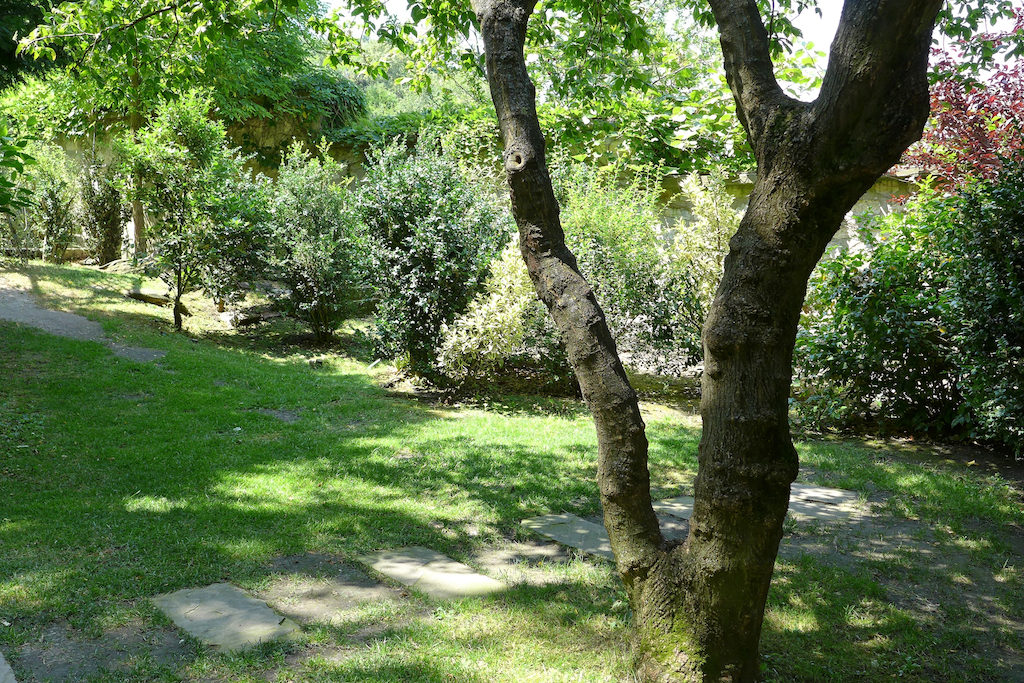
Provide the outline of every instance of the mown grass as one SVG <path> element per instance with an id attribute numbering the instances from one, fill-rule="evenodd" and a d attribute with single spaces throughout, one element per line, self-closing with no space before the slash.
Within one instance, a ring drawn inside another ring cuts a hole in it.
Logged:
<path id="1" fill-rule="evenodd" d="M 524 517 L 551 512 L 599 515 L 592 425 L 586 412 L 573 402 L 517 397 L 456 408 L 392 394 L 379 385 L 388 372 L 353 338 L 313 369 L 306 359 L 324 352 L 306 347 L 288 322 L 238 335 L 217 320 L 208 304 L 194 297 L 188 334 L 171 333 L 168 311 L 125 299 L 121 290 L 140 284 L 138 277 L 35 264 L 3 277 L 29 287 L 48 305 L 87 314 L 119 341 L 165 349 L 169 354 L 155 365 L 115 358 L 99 344 L 58 338 L 0 321 L 0 620 L 0 647 L 18 669 L 20 648 L 53 624 L 66 624 L 83 637 L 98 637 L 121 624 L 167 625 L 146 599 L 158 593 L 225 580 L 257 590 L 274 558 L 316 552 L 350 563 L 362 552 L 422 544 L 472 564 L 477 553 L 510 539 L 530 537 L 517 526 Z M 770 680 L 996 680 L 1010 676 L 1024 621 L 1021 543 L 1023 520 L 1020 484 L 920 453 L 905 454 L 884 446 L 824 441 L 798 445 L 810 479 L 859 491 L 875 504 L 878 535 L 906 530 L 911 544 L 864 557 L 842 529 L 796 528 L 787 543 L 813 540 L 831 550 L 788 553 L 779 561 L 764 628 L 765 674 Z M 621 587 L 608 563 L 581 557 L 551 568 L 547 586 L 521 585 L 495 597 L 437 604 L 412 595 L 400 605 L 370 607 L 346 628 L 310 627 L 299 643 L 264 646 L 244 655 L 220 655 L 194 645 L 182 668 L 138 661 L 134 669 L 98 675 L 101 680 L 172 680 L 533 681 L 630 680 L 629 614 Z M 658 497 L 685 493 L 695 474 L 699 421 L 665 407 L 647 406 L 653 484 Z M 964 601 L 984 597 L 1005 623 L 1001 632 Z M 256 409 L 294 410 L 300 419 L 286 424 Z M 912 598 L 919 587 L 936 608 L 922 611 Z M 352 636 L 372 623 L 381 629 L 370 641 Z M 342 647 L 344 657 L 321 654 Z"/>

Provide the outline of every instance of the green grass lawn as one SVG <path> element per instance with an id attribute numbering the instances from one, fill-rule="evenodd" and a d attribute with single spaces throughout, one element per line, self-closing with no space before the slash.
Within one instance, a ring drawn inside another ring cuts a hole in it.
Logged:
<path id="1" fill-rule="evenodd" d="M 413 545 L 428 546 L 472 565 L 481 552 L 512 540 L 533 538 L 517 526 L 526 517 L 553 512 L 599 515 L 593 428 L 587 413 L 572 401 L 511 397 L 495 403 L 440 405 L 381 388 L 391 370 L 373 362 L 356 334 L 327 352 L 304 347 L 287 321 L 237 335 L 219 322 L 206 302 L 193 297 L 187 334 L 172 333 L 169 311 L 126 299 L 122 290 L 140 283 L 139 277 L 35 264 L 2 275 L 35 291 L 42 303 L 97 319 L 116 340 L 168 350 L 165 359 L 150 365 L 117 358 L 99 344 L 64 339 L 0 321 L 0 648 L 23 677 L 28 671 L 20 653 L 57 625 L 84 642 L 124 628 L 159 629 L 168 625 L 146 598 L 172 590 L 226 580 L 256 592 L 267 584 L 275 559 L 307 553 L 328 554 L 344 565 L 367 551 Z M 762 646 L 768 680 L 1021 680 L 1024 663 L 1024 522 L 1021 482 L 927 448 L 817 440 L 799 444 L 804 479 L 857 490 L 872 515 L 854 530 L 789 524 L 769 601 Z M 610 563 L 581 557 L 540 568 L 549 576 L 543 585 L 522 583 L 497 596 L 441 604 L 410 595 L 399 604 L 366 608 L 345 627 L 308 627 L 298 642 L 264 646 L 244 655 L 215 654 L 189 641 L 183 664 L 172 667 L 141 657 L 122 670 L 95 674 L 98 680 L 551 681 L 632 680 L 628 606 Z M 666 497 L 688 492 L 695 474 L 699 421 L 681 410 L 647 405 L 654 494 Z M 300 419 L 287 424 L 256 409 L 294 410 Z M 326 354 L 324 367 L 312 368 L 307 358 Z"/>

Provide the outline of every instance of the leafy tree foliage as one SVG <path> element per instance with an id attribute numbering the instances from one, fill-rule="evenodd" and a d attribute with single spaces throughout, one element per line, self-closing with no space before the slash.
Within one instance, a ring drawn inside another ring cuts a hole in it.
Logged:
<path id="1" fill-rule="evenodd" d="M 104 163 L 93 157 L 87 161 L 78 176 L 79 217 L 83 231 L 87 238 L 92 255 L 102 264 L 115 260 L 120 256 L 123 237 L 123 227 L 128 217 L 128 209 L 119 186 L 117 166 L 113 163 Z"/>
<path id="2" fill-rule="evenodd" d="M 209 99 L 188 93 L 177 101 L 163 105 L 158 111 L 151 125 L 139 134 L 137 140 L 129 137 L 122 140 L 121 149 L 130 176 L 140 181 L 130 187 L 129 198 L 143 200 L 156 214 L 154 256 L 174 297 L 174 322 L 177 329 L 182 327 L 182 296 L 201 287 L 215 297 L 223 298 L 238 285 L 233 279 L 247 272 L 259 261 L 261 245 L 266 244 L 259 208 L 251 206 L 261 197 L 259 188 L 246 188 L 240 159 L 231 155 L 227 149 L 223 124 L 208 119 Z"/>
<path id="3" fill-rule="evenodd" d="M 54 83 L 54 89 L 72 88 L 77 102 L 90 102 L 90 111 L 83 112 L 72 104 L 52 112 L 71 118 L 84 114 L 88 123 L 71 128 L 89 132 L 93 126 L 139 129 L 148 115 L 165 100 L 190 89 L 205 88 L 212 94 L 213 108 L 219 118 L 234 121 L 290 115 L 301 121 L 330 128 L 342 126 L 362 114 L 365 107 L 360 93 L 337 73 L 314 64 L 321 46 L 305 27 L 320 7 L 306 0 L 249 0 L 212 6 L 189 2 L 130 2 L 119 0 L 107 3 L 64 3 L 45 15 L 43 22 L 21 43 L 23 51 L 38 58 L 52 57 L 58 48 L 74 58 L 68 68 L 73 77 Z"/>
<path id="4" fill-rule="evenodd" d="M 28 189 L 19 183 L 19 177 L 25 173 L 25 166 L 33 161 L 27 150 L 29 140 L 12 134 L 5 120 L 0 119 L 0 214 L 10 214 L 13 210 L 24 207 L 28 200 Z"/>
<path id="5" fill-rule="evenodd" d="M 18 39 L 26 34 L 42 20 L 49 3 L 45 1 L 7 0 L 0 0 L 0 90 L 5 89 L 25 76 L 39 71 L 42 65 L 34 63 L 23 55 L 17 54 Z"/>
<path id="6" fill-rule="evenodd" d="M 70 162 L 62 149 L 54 145 L 39 145 L 31 151 L 36 163 L 31 173 L 32 199 L 27 209 L 29 218 L 40 238 L 42 258 L 49 261 L 63 262 L 75 235 L 77 225 L 74 219 L 74 203 L 75 199 Z"/>
<path id="7" fill-rule="evenodd" d="M 992 179 L 999 173 L 1003 160 L 1024 149 L 1024 61 L 998 62 L 982 80 L 966 76 L 961 72 L 963 65 L 971 63 L 964 57 L 981 48 L 976 45 L 991 40 L 1004 43 L 1015 33 L 1024 31 L 1024 7 L 1016 10 L 1016 26 L 1013 32 L 969 37 L 957 41 L 953 47 L 939 51 L 935 65 L 937 79 L 932 88 L 932 116 L 921 143 L 907 153 L 905 163 L 937 176 L 950 186 L 957 186 L 969 175 Z"/>

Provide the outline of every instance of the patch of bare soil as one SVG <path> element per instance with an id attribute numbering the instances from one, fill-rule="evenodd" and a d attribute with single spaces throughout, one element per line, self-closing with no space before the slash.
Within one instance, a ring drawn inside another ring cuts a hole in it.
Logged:
<path id="1" fill-rule="evenodd" d="M 272 563 L 270 568 L 274 573 L 268 585 L 257 594 L 279 612 L 302 624 L 316 623 L 338 625 L 350 622 L 358 607 L 370 603 L 397 602 L 408 593 L 376 582 L 361 572 L 342 563 L 331 555 L 307 554 L 279 558 Z"/>
<path id="2" fill-rule="evenodd" d="M 107 631 L 99 638 L 83 638 L 66 624 L 53 624 L 45 629 L 39 639 L 24 644 L 20 650 L 19 665 L 22 671 L 28 671 L 29 678 L 20 677 L 21 682 L 36 681 L 51 683 L 74 683 L 99 674 L 107 674 L 122 678 L 135 677 L 149 667 L 176 667 L 192 653 L 192 648 L 174 629 L 144 627 L 140 624 L 130 624 Z"/>

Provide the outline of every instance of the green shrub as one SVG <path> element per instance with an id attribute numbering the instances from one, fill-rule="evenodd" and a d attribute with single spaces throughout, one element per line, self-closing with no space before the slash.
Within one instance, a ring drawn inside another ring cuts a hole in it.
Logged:
<path id="1" fill-rule="evenodd" d="M 38 142 L 30 146 L 30 153 L 36 162 L 31 172 L 30 183 L 32 198 L 27 208 L 29 221 L 37 235 L 43 260 L 61 263 L 76 234 L 78 226 L 74 218 L 74 204 L 75 200 L 70 163 L 64 151 L 56 145 Z"/>
<path id="2" fill-rule="evenodd" d="M 361 309 L 365 302 L 365 277 L 366 247 L 361 224 L 341 166 L 324 153 L 314 158 L 297 144 L 291 147 L 281 167 L 273 198 L 274 253 L 272 271 L 276 278 L 286 283 L 289 290 L 277 300 L 292 314 L 308 323 L 319 341 L 328 340 L 344 318 Z"/>
<path id="3" fill-rule="evenodd" d="M 34 161 L 27 150 L 29 140 L 10 132 L 7 122 L 0 117 L 0 214 L 11 215 L 17 210 L 25 207 L 28 202 L 28 189 L 19 181 L 25 172 L 25 167 Z"/>
<path id="4" fill-rule="evenodd" d="M 812 277 L 795 353 L 798 378 L 812 398 L 805 405 L 804 418 L 814 423 L 870 423 L 879 427 L 922 432 L 948 430 L 958 412 L 961 401 L 951 360 L 953 344 L 949 333 L 950 301 L 944 254 L 932 227 L 947 216 L 942 199 L 925 193 L 909 205 L 907 212 L 881 217 L 862 216 L 860 233 L 867 250 L 844 250 L 821 263 Z"/>
<path id="5" fill-rule="evenodd" d="M 207 249 L 203 259 L 201 277 L 203 290 L 215 300 L 222 310 L 226 303 L 239 300 L 243 296 L 247 286 L 262 276 L 267 266 L 271 247 L 271 205 L 269 180 L 261 175 L 254 176 L 242 167 L 242 159 L 233 156 L 224 158 L 211 170 L 212 182 L 203 211 L 208 218 L 205 238 Z"/>
<path id="6" fill-rule="evenodd" d="M 682 193 L 690 207 L 691 220 L 679 223 L 674 230 L 671 262 L 686 271 L 696 290 L 700 304 L 699 319 L 702 325 L 715 294 L 724 270 L 724 261 L 729 249 L 729 242 L 738 228 L 743 213 L 732 207 L 733 197 L 725 190 L 725 178 L 722 170 L 712 170 L 707 176 L 689 175 L 682 185 Z"/>
<path id="7" fill-rule="evenodd" d="M 952 314 L 961 392 L 970 411 L 972 436 L 1005 444 L 1018 456 L 1024 455 L 1024 159 L 1007 163 L 998 179 L 992 182 L 971 184 L 962 194 L 953 219 L 946 250 L 951 258 L 952 288 L 956 294 Z"/>
<path id="8" fill-rule="evenodd" d="M 512 229 L 508 212 L 498 209 L 497 198 L 473 183 L 452 154 L 440 152 L 437 142 L 423 139 L 412 153 L 399 140 L 370 152 L 365 180 L 359 191 L 360 214 L 367 226 L 373 245 L 372 283 L 375 289 L 378 351 L 388 357 L 407 356 L 411 372 L 423 375 L 435 375 L 435 358 L 444 327 L 462 313 L 487 276 L 489 263 L 507 241 Z"/>
<path id="9" fill-rule="evenodd" d="M 941 196 L 927 186 L 908 206 L 906 212 L 864 221 L 862 233 L 866 251 L 845 250 L 819 265 L 811 282 L 794 358 L 800 387 L 797 405 L 799 419 L 815 427 L 873 426 L 913 432 L 963 436 L 1002 444 L 1018 454 L 1024 452 L 1024 291 L 1024 172 L 1019 162 L 1010 163 L 997 181 L 973 181 L 957 196 Z"/>
<path id="10" fill-rule="evenodd" d="M 572 165 L 561 169 L 555 177 L 562 212 L 561 216 L 567 244 L 576 256 L 580 270 L 591 284 L 606 314 L 612 332 L 624 355 L 633 366 L 664 372 L 680 371 L 701 357 L 700 333 L 703 317 L 696 286 L 687 264 L 676 257 L 676 241 L 661 228 L 659 220 L 659 191 L 654 170 L 641 170 L 624 183 L 622 169 L 615 167 L 595 168 L 582 165 Z"/>
<path id="11" fill-rule="evenodd" d="M 492 386 L 496 380 L 512 390 L 527 386 L 532 391 L 545 390 L 566 393 L 574 389 L 573 375 L 558 333 L 544 304 L 538 299 L 521 255 L 516 236 L 491 265 L 491 272 L 482 291 L 452 324 L 444 328 L 444 338 L 438 356 L 439 370 L 449 379 L 463 386 Z"/>
<path id="12" fill-rule="evenodd" d="M 123 200 L 118 181 L 115 166 L 93 160 L 84 166 L 78 178 L 79 218 L 82 230 L 86 237 L 90 252 L 102 265 L 120 257 L 123 237 L 123 228 L 129 216 L 129 207 Z"/>

